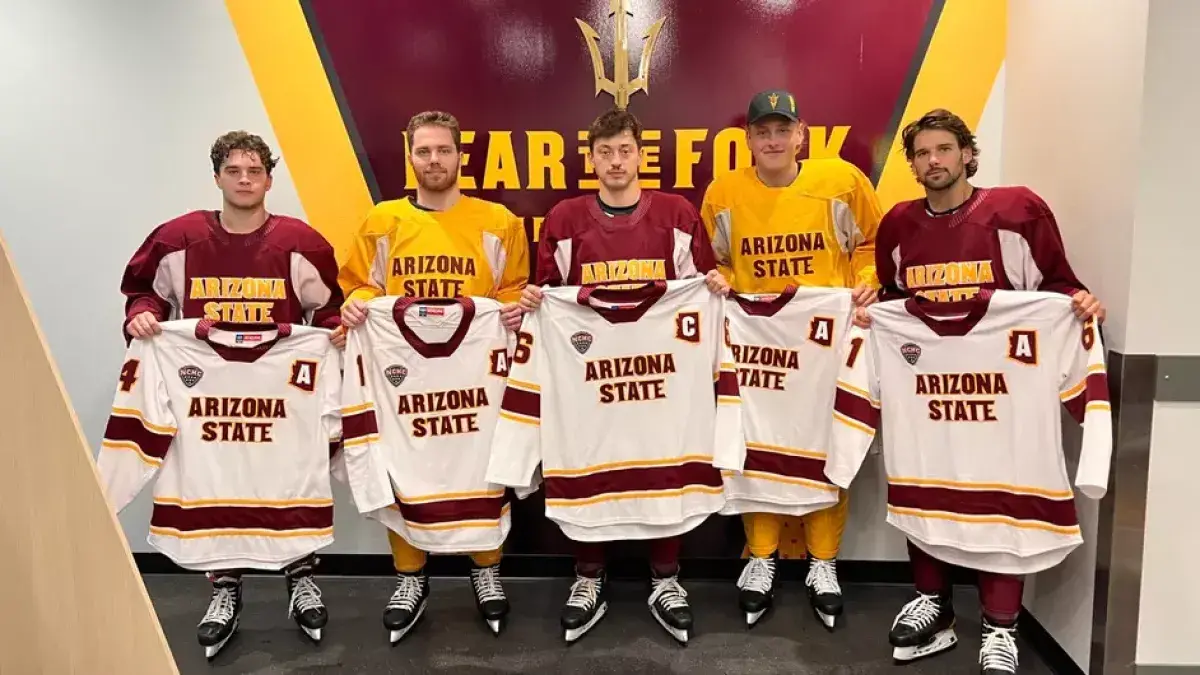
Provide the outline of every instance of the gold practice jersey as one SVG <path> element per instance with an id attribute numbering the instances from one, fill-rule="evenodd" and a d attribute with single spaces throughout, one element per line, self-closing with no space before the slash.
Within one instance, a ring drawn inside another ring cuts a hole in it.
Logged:
<path id="1" fill-rule="evenodd" d="M 500 304 L 492 299 L 469 297 L 436 302 L 392 297 L 378 298 L 367 303 L 367 322 L 348 334 L 343 392 L 343 424 L 346 447 L 362 447 L 388 475 L 395 492 L 394 504 L 371 515 L 420 550 L 438 553 L 455 553 L 496 549 L 503 543 L 511 525 L 505 487 L 489 483 L 485 478 L 495 426 L 508 372 L 510 334 L 499 321 Z"/>
<path id="2" fill-rule="evenodd" d="M 630 290 L 573 287 L 545 288 L 542 306 L 527 317 L 518 335 L 487 476 L 491 482 L 514 486 L 527 486 L 540 462 L 545 490 L 546 515 L 572 540 L 587 541 L 657 538 L 685 533 L 722 508 L 724 500 L 719 468 L 740 468 L 742 434 L 736 375 L 723 335 L 725 297 L 710 293 L 702 277 L 683 281 L 655 282 Z"/>
<path id="3" fill-rule="evenodd" d="M 837 486 L 848 487 L 858 470 L 883 413 L 883 452 L 888 484 L 888 522 L 904 532 L 912 542 L 936 558 L 966 568 L 1006 574 L 1029 574 L 1057 565 L 1082 542 L 1073 493 L 1063 454 L 1060 406 L 1064 406 L 1083 427 L 1083 441 L 1074 484 L 1089 498 L 1098 499 L 1106 493 L 1112 445 L 1111 415 L 1103 347 L 1094 323 L 1075 318 L 1070 297 L 1055 293 L 984 290 L 969 300 L 943 303 L 917 297 L 870 306 L 871 330 L 853 332 L 835 400 L 834 444 L 826 464 L 826 474 Z"/>
<path id="4" fill-rule="evenodd" d="M 851 293 L 848 289 L 786 288 L 782 294 L 758 296 L 731 294 L 726 304 L 728 338 L 737 367 L 745 440 L 744 464 L 741 472 L 723 471 L 726 500 L 722 515 L 762 512 L 798 516 L 837 504 L 840 491 L 824 475 L 836 383 L 852 311 Z"/>
<path id="5" fill-rule="evenodd" d="M 795 181 L 787 187 L 768 187 L 759 180 L 753 166 L 733 171 L 714 179 L 707 190 L 700 210 L 721 270 L 733 288 L 742 293 L 780 293 L 787 285 L 832 287 L 878 286 L 874 266 L 875 237 L 882 213 L 869 179 L 855 166 L 839 158 L 805 160 Z"/>

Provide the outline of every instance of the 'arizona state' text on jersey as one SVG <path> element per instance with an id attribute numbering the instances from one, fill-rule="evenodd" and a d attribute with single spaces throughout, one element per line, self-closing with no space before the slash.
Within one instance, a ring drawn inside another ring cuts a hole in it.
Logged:
<path id="1" fill-rule="evenodd" d="M 940 303 L 919 298 L 877 304 L 869 308 L 872 329 L 853 332 L 837 393 L 833 447 L 825 469 L 832 482 L 846 488 L 857 472 L 879 422 L 881 403 L 885 433 L 883 448 L 888 484 L 888 521 L 934 558 L 969 568 L 1005 574 L 1029 574 L 1057 565 L 1082 541 L 1073 495 L 1062 452 L 1060 404 L 1083 426 L 1083 441 L 1075 484 L 1086 496 L 1099 500 L 1106 492 L 1112 447 L 1111 418 L 1103 346 L 1094 322 L 1076 319 L 1068 296 L 1044 292 L 984 291 L 968 301 Z"/>
<path id="2" fill-rule="evenodd" d="M 339 280 L 348 300 L 367 301 L 383 295 L 428 298 L 448 298 L 464 296 L 483 296 L 511 303 L 517 300 L 527 281 L 529 270 L 528 246 L 523 222 L 502 205 L 463 195 L 450 209 L 441 212 L 421 209 L 409 198 L 381 202 L 372 208 L 354 240 L 347 261 L 340 271 Z"/>
<path id="3" fill-rule="evenodd" d="M 539 286 L 584 285 L 639 285 L 644 282 L 681 279 L 704 275 L 715 267 L 710 242 L 695 208 L 685 198 L 671 193 L 643 190 L 636 208 L 628 215 L 611 215 L 603 211 L 594 193 L 562 200 L 548 213 L 541 229 L 535 278 Z"/>
<path id="4" fill-rule="evenodd" d="M 951 214 L 935 215 L 928 212 L 925 200 L 915 200 L 896 205 L 882 219 L 876 251 L 876 266 L 881 287 L 880 300 L 888 300 L 917 295 L 936 301 L 954 301 L 969 298 L 983 289 L 1054 292 L 1070 295 L 1085 289 L 1070 266 L 1056 221 L 1048 205 L 1027 187 L 975 188 L 970 198 Z"/>
<path id="5" fill-rule="evenodd" d="M 508 372 L 510 334 L 500 322 L 500 303 L 482 297 L 422 302 L 389 296 L 367 302 L 367 322 L 348 336 L 343 394 L 343 424 L 346 447 L 362 447 L 384 467 L 397 494 L 394 504 L 371 515 L 421 551 L 452 553 L 492 550 L 501 546 L 509 530 L 510 519 L 505 487 L 485 481 L 493 434 Z"/>
<path id="6" fill-rule="evenodd" d="M 746 296 L 732 294 L 726 304 L 728 338 L 738 373 L 746 451 L 742 472 L 723 471 L 727 502 L 721 514 L 768 513 L 798 516 L 838 503 L 839 489 L 828 481 L 824 472 L 837 379 L 852 310 L 851 292 L 846 289 L 789 288 L 774 296 Z"/>
<path id="7" fill-rule="evenodd" d="M 735 368 L 723 337 L 723 297 L 709 292 L 702 277 L 691 280 L 653 283 L 629 290 L 568 287 L 546 289 L 540 309 L 527 317 L 518 335 L 487 476 L 491 482 L 513 486 L 527 486 L 541 462 L 547 516 L 575 541 L 654 539 L 681 534 L 694 528 L 724 505 L 719 468 L 741 469 L 742 434 Z"/>
<path id="8" fill-rule="evenodd" d="M 107 496 L 116 510 L 122 510 L 156 477 L 148 542 L 182 567 L 200 570 L 247 568 L 277 570 L 333 542 L 333 501 L 330 485 L 331 454 L 339 437 L 340 355 L 330 342 L 328 331 L 289 324 L 238 327 L 195 320 L 163 322 L 161 335 L 131 341 L 97 461 Z M 359 457 L 349 453 L 345 459 L 353 474 Z M 387 502 L 359 504 L 379 509 Z M 375 502 L 389 495 L 376 491 Z"/>
<path id="9" fill-rule="evenodd" d="M 805 160 L 791 186 L 775 188 L 764 185 L 751 166 L 716 177 L 705 193 L 701 213 L 714 247 L 719 268 L 735 290 L 744 293 L 778 293 L 788 286 L 852 287 L 860 285 L 876 286 L 874 247 L 881 211 L 869 180 L 857 167 L 839 158 Z"/>

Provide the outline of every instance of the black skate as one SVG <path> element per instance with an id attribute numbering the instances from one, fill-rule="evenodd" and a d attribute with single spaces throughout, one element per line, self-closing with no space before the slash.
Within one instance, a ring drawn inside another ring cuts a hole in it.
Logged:
<path id="1" fill-rule="evenodd" d="M 312 574 L 316 559 L 307 559 L 285 570 L 285 577 L 290 598 L 288 614 L 311 640 L 321 642 L 323 629 L 328 621 L 328 612 L 321 598 L 321 592 L 314 580 Z"/>
<path id="2" fill-rule="evenodd" d="M 607 611 L 607 603 L 605 597 L 605 577 L 603 573 L 598 577 L 589 577 L 578 575 L 570 590 L 569 597 L 561 612 L 561 624 L 566 642 L 571 643 L 583 636 L 603 618 Z"/>
<path id="3" fill-rule="evenodd" d="M 478 610 L 494 635 L 499 635 L 502 629 L 510 607 L 499 578 L 499 564 L 485 567 L 473 567 L 470 576 L 475 595 Z"/>
<path id="4" fill-rule="evenodd" d="M 982 634 L 982 644 L 979 657 L 981 675 L 1011 675 L 1017 671 L 1018 661 L 1018 651 L 1016 641 L 1016 625 L 1004 627 L 991 622 L 985 617 L 983 621 Z"/>
<path id="5" fill-rule="evenodd" d="M 775 562 L 773 558 L 769 557 L 764 558 L 750 557 L 745 566 L 737 582 L 739 590 L 739 606 L 745 614 L 747 626 L 754 626 L 764 613 L 772 608 L 775 573 Z"/>
<path id="6" fill-rule="evenodd" d="M 401 640 L 417 622 L 425 610 L 429 593 L 429 581 L 423 570 L 412 574 L 399 573 L 396 589 L 387 603 L 383 617 L 383 625 L 388 630 L 391 644 L 395 644 Z"/>
<path id="7" fill-rule="evenodd" d="M 817 617 L 827 629 L 831 630 L 835 628 L 837 618 L 843 613 L 842 595 L 836 569 L 836 559 L 824 560 L 811 557 L 805 582 L 808 596 L 814 612 Z"/>
<path id="8" fill-rule="evenodd" d="M 682 644 L 687 644 L 693 623 L 693 615 L 686 598 L 687 593 L 678 582 L 677 575 L 652 579 L 653 588 L 648 601 L 652 614 L 656 620 L 669 634 Z"/>
<path id="9" fill-rule="evenodd" d="M 948 593 L 944 596 L 920 594 L 916 599 L 906 604 L 894 620 L 889 639 L 894 648 L 893 655 L 895 661 L 902 663 L 933 655 L 952 648 L 958 642 L 954 629 L 955 617 Z"/>
<path id="10" fill-rule="evenodd" d="M 198 642 L 204 647 L 206 659 L 213 659 L 221 650 L 237 630 L 242 608 L 242 588 L 240 578 L 228 576 L 216 576 L 212 578 L 213 588 L 210 604 L 198 627 Z"/>

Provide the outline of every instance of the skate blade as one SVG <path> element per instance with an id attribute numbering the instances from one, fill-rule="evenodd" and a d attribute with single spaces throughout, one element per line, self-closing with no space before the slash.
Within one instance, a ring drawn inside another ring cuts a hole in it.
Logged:
<path id="1" fill-rule="evenodd" d="M 221 641 L 213 645 L 204 646 L 205 656 L 207 660 L 213 659 L 225 646 L 233 637 L 237 632 L 238 626 L 240 619 L 235 618 L 229 634 Z"/>
<path id="2" fill-rule="evenodd" d="M 489 619 L 491 620 L 486 620 L 486 622 L 493 635 L 500 635 L 502 628 L 502 620 L 498 619 Z"/>
<path id="3" fill-rule="evenodd" d="M 901 663 L 905 663 L 935 655 L 953 648 L 957 642 L 957 636 L 953 629 L 948 629 L 938 633 L 927 643 L 910 647 L 895 647 L 893 651 L 894 660 Z"/>
<path id="4" fill-rule="evenodd" d="M 651 614 L 660 625 L 665 630 L 676 640 L 685 647 L 688 643 L 689 637 L 689 631 L 672 627 L 661 618 L 658 613 L 651 610 Z"/>
<path id="5" fill-rule="evenodd" d="M 322 638 L 322 628 L 310 628 L 301 626 L 302 631 L 312 640 L 319 643 Z"/>
<path id="6" fill-rule="evenodd" d="M 823 613 L 819 610 L 814 609 L 814 612 L 817 617 L 828 630 L 832 631 L 836 628 L 837 616 Z"/>
<path id="7" fill-rule="evenodd" d="M 746 612 L 745 616 L 746 620 L 747 626 L 751 627 L 755 625 L 767 611 L 767 608 L 756 612 Z"/>
<path id="8" fill-rule="evenodd" d="M 598 607 L 592 619 L 584 625 L 578 628 L 564 630 L 564 638 L 567 643 L 571 643 L 579 639 L 594 627 L 607 612 L 607 602 L 603 602 Z"/>
<path id="9" fill-rule="evenodd" d="M 401 629 L 397 630 L 389 630 L 389 636 L 390 644 L 395 645 L 400 641 L 415 627 L 425 611 L 426 603 L 422 603 L 418 609 L 413 619 L 408 625 Z"/>

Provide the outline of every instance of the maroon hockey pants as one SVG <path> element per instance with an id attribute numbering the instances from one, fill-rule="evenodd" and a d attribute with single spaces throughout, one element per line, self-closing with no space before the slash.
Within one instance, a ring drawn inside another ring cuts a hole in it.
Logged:
<path id="1" fill-rule="evenodd" d="M 1023 590 L 1023 577 L 1005 574 L 977 571 L 979 590 L 983 614 L 987 619 L 999 625 L 1011 625 L 1016 621 L 1020 612 Z M 951 565 L 931 556 L 909 541 L 908 549 L 916 588 L 920 593 L 942 595 L 948 594 L 951 586 L 950 573 Z"/>
<path id="2" fill-rule="evenodd" d="M 658 577 L 672 576 L 678 573 L 678 561 L 682 538 L 675 536 L 649 541 L 650 563 L 654 575 Z M 603 572 L 605 565 L 605 542 L 573 542 L 575 547 L 576 571 L 580 576 L 597 577 Z"/>

